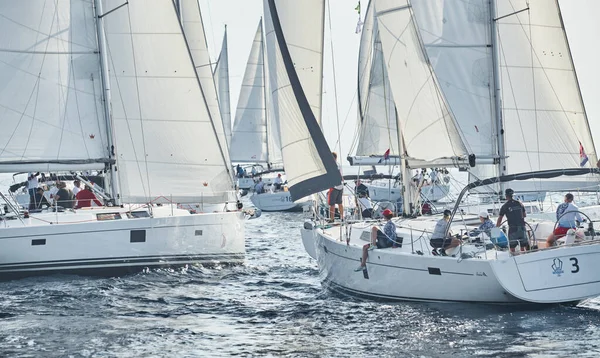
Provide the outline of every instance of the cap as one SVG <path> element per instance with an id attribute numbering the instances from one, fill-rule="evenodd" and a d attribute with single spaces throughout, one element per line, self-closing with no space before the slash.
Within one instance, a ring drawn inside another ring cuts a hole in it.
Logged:
<path id="1" fill-rule="evenodd" d="M 451 210 L 446 209 L 445 211 L 444 209 L 443 215 L 446 216 L 451 216 L 452 213 Z"/>
<path id="2" fill-rule="evenodd" d="M 513 196 L 512 195 L 514 194 L 514 190 L 510 188 L 507 188 L 505 191 L 505 195 Z"/>
<path id="3" fill-rule="evenodd" d="M 479 217 L 488 218 L 489 218 L 489 216 L 488 212 L 484 211 L 482 211 L 481 213 L 480 211 Z"/>
<path id="4" fill-rule="evenodd" d="M 279 172 L 278 177 L 281 177 L 281 174 Z"/>
<path id="5" fill-rule="evenodd" d="M 392 216 L 393 214 L 393 212 L 389 209 L 385 209 L 382 214 L 387 217 L 388 216 Z"/>

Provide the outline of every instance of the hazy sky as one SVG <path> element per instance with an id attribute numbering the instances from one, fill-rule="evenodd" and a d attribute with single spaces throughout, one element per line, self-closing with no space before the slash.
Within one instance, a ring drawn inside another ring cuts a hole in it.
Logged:
<path id="1" fill-rule="evenodd" d="M 323 115 L 324 131 L 330 146 L 336 145 L 335 149 L 345 157 L 350 148 L 356 128 L 356 89 L 358 48 L 360 35 L 355 33 L 358 13 L 354 10 L 358 0 L 330 0 L 331 16 L 331 33 L 326 16 Z M 242 78 L 256 27 L 263 12 L 263 0 L 200 0 L 211 56 L 215 60 L 220 50 L 224 26 L 227 23 L 228 35 L 232 115 L 234 114 Z M 593 134 L 600 134 L 600 51 L 597 38 L 600 33 L 600 22 L 596 20 L 600 11 L 600 0 L 559 0 L 584 100 Z M 340 126 L 343 126 L 341 151 L 337 143 L 337 128 L 335 110 L 331 45 L 333 38 Z M 600 139 L 596 137 L 595 146 L 600 149 Z M 368 1 L 362 0 L 363 13 Z"/>

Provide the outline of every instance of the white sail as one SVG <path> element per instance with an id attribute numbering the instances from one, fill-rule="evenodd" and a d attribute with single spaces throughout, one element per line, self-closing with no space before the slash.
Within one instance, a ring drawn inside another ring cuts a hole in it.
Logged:
<path id="1" fill-rule="evenodd" d="M 217 91 L 219 106 L 227 143 L 230 147 L 232 138 L 230 99 L 229 76 L 228 46 L 227 41 L 227 27 L 225 27 L 224 35 L 220 54 L 216 64 L 213 76 Z"/>
<path id="2" fill-rule="evenodd" d="M 241 162 L 264 163 L 269 162 L 268 132 L 265 80 L 264 51 L 261 20 L 255 35 L 242 82 L 234 123 L 230 153 L 232 162 Z"/>
<path id="3" fill-rule="evenodd" d="M 496 141 L 490 139 L 495 135 L 495 120 L 493 82 L 493 71 L 491 39 L 491 25 L 489 0 L 412 0 L 411 2 L 420 33 L 437 80 L 470 152 L 478 157 L 492 157 L 498 154 Z"/>
<path id="4" fill-rule="evenodd" d="M 370 81 L 373 53 L 373 45 L 375 41 L 376 21 L 374 14 L 373 2 L 369 1 L 366 12 L 362 29 L 358 60 L 358 90 L 357 94 L 358 98 L 358 106 L 359 118 L 364 118 L 364 110 L 367 105 L 368 96 L 370 85 Z"/>
<path id="5" fill-rule="evenodd" d="M 76 170 L 89 169 L 103 169 L 109 158 L 105 116 L 103 108 L 100 63 L 94 18 L 93 0 L 53 1 L 32 0 L 28 1 L 4 1 L 0 3 L 0 30 L 3 35 L 0 39 L 0 101 L 0 172 Z"/>
<path id="6" fill-rule="evenodd" d="M 398 139 L 397 120 L 394 101 L 391 92 L 389 79 L 378 35 L 376 33 L 370 70 L 368 91 L 366 97 L 362 120 L 360 127 L 358 144 L 356 154 L 360 156 L 383 155 L 389 149 L 389 155 L 399 155 L 398 146 Z"/>
<path id="7" fill-rule="evenodd" d="M 294 200 L 339 184 L 341 177 L 319 126 L 322 80 L 322 47 L 324 31 L 324 0 L 297 1 L 289 0 L 265 0 L 265 16 L 267 51 L 270 74 L 270 89 L 274 117 L 279 119 L 283 159 L 291 194 Z"/>
<path id="8" fill-rule="evenodd" d="M 231 192 L 233 185 L 226 158 L 221 148 L 213 122 L 194 67 L 194 63 L 187 44 L 172 0 L 153 0 L 151 7 L 144 0 L 130 0 L 128 4 L 109 14 L 105 18 L 112 98 L 113 118 L 122 201 L 130 203 L 148 202 L 160 196 L 178 202 L 221 202 L 232 199 Z M 113 9 L 122 4 L 121 0 L 105 0 L 104 9 Z"/>
<path id="9" fill-rule="evenodd" d="M 440 89 L 420 39 L 410 5 L 409 0 L 375 0 L 375 8 L 380 38 L 393 96 L 401 126 L 400 131 L 405 138 L 404 147 L 409 158 L 422 161 L 426 164 L 444 158 L 466 159 L 468 152 L 449 108 Z"/>
<path id="10" fill-rule="evenodd" d="M 216 127 L 220 145 L 225 154 L 230 168 L 228 143 L 225 128 L 223 124 L 220 111 L 219 100 L 213 76 L 208 48 L 198 0 L 178 0 L 181 22 L 187 43 L 193 59 L 197 74 L 201 84 L 207 106 L 208 106 L 212 120 Z"/>
<path id="11" fill-rule="evenodd" d="M 497 7 L 500 73 L 504 135 L 507 159 L 506 166 L 506 174 L 551 169 L 580 167 L 580 142 L 589 159 L 587 166 L 594 166 L 597 158 L 577 80 L 557 1 L 553 0 L 496 0 Z"/>

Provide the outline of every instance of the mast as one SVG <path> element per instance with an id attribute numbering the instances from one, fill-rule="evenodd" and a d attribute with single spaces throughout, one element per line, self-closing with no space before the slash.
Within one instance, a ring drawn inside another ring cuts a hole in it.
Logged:
<path id="1" fill-rule="evenodd" d="M 410 185 L 411 169 L 407 166 L 402 133 L 400 119 L 396 111 L 396 119 L 399 155 L 402 177 L 402 181 L 403 215 L 408 217 L 411 213 L 411 208 L 412 204 L 411 199 L 413 197 L 410 193 L 411 189 Z"/>
<path id="2" fill-rule="evenodd" d="M 99 47 L 101 68 L 101 80 L 104 91 L 104 108 L 107 131 L 107 135 L 109 150 L 109 157 L 116 160 L 114 140 L 113 139 L 113 131 L 111 107 L 111 98 L 110 81 L 108 77 L 108 58 L 106 48 L 106 41 L 104 29 L 104 14 L 102 6 L 102 0 L 95 0 L 96 15 L 97 23 L 96 27 Z M 116 163 L 110 163 L 110 182 L 111 194 L 115 205 L 120 205 L 120 190 L 119 181 L 117 173 Z"/>
<path id="3" fill-rule="evenodd" d="M 498 154 L 499 156 L 497 164 L 498 171 L 497 176 L 503 176 L 506 172 L 506 154 L 504 142 L 504 132 L 502 118 L 501 95 L 501 89 L 499 75 L 499 53 L 497 37 L 496 15 L 496 0 L 490 0 L 491 31 L 492 57 L 492 65 L 494 93 L 494 99 L 496 127 L 496 141 L 498 148 Z M 501 181 L 499 195 L 502 196 L 504 191 L 504 186 Z"/>
<path id="4" fill-rule="evenodd" d="M 264 110 L 266 129 L 265 139 L 266 143 L 266 151 L 267 149 L 266 155 L 267 167 L 270 167 L 269 135 L 269 122 L 267 102 L 267 79 L 268 81 L 265 63 L 266 59 L 265 52 L 265 47 L 264 34 L 262 22 L 262 15 L 260 20 L 261 38 L 261 54 L 263 58 L 263 65 L 262 63 L 263 71 L 263 98 Z"/>

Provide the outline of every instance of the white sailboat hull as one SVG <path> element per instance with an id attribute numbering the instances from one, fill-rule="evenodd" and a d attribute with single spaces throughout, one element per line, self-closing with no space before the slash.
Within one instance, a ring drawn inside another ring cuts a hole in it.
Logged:
<path id="1" fill-rule="evenodd" d="M 402 193 L 402 186 L 394 186 L 390 187 L 385 181 L 376 185 L 372 183 L 366 185 L 369 191 L 370 198 L 375 201 L 397 201 L 401 199 Z M 421 195 L 428 200 L 434 202 L 442 199 L 447 196 L 450 190 L 449 185 L 443 185 L 437 184 L 435 185 L 424 185 L 421 189 Z"/>
<path id="2" fill-rule="evenodd" d="M 362 245 L 368 242 L 370 227 L 363 224 L 354 225 L 349 235 L 350 243 L 346 243 L 346 229 L 335 226 L 327 229 L 306 227 L 302 231 L 303 243 L 308 253 L 316 258 L 323 285 L 333 290 L 374 299 L 429 301 L 449 301 L 503 304 L 542 304 L 569 303 L 600 295 L 600 280 L 596 277 L 600 266 L 600 244 L 593 241 L 584 244 L 537 251 L 514 256 L 505 251 L 478 249 L 472 250 L 473 246 L 464 246 L 462 251 L 475 253 L 461 259 L 461 254 L 455 248 L 456 257 L 432 255 L 428 237 L 415 227 L 411 229 L 402 228 L 397 231 L 399 237 L 403 237 L 403 245 L 399 248 L 377 249 L 370 251 L 365 271 L 353 271 L 359 266 L 362 255 Z"/>
<path id="3" fill-rule="evenodd" d="M 258 194 L 254 193 L 250 198 L 253 205 L 263 211 L 271 212 L 282 211 L 302 211 L 304 206 L 310 205 L 310 202 L 304 199 L 293 202 L 290 192 L 284 191 L 272 192 L 274 193 L 269 192 Z"/>
<path id="4" fill-rule="evenodd" d="M 129 219 L 123 214 L 120 220 L 68 223 L 67 220 L 82 220 L 82 215 L 89 214 L 90 218 L 101 212 L 112 212 L 106 209 L 87 210 L 81 215 L 66 212 L 42 214 L 23 219 L 23 223 L 16 219 L 0 222 L 0 279 L 57 273 L 65 273 L 111 275 L 148 268 L 194 264 L 232 264 L 244 262 L 245 242 L 243 226 L 243 214 L 239 212 L 225 212 L 169 216 L 166 210 L 156 210 L 153 217 Z M 59 223 L 49 224 L 43 222 L 53 220 L 53 216 L 59 218 Z"/>

